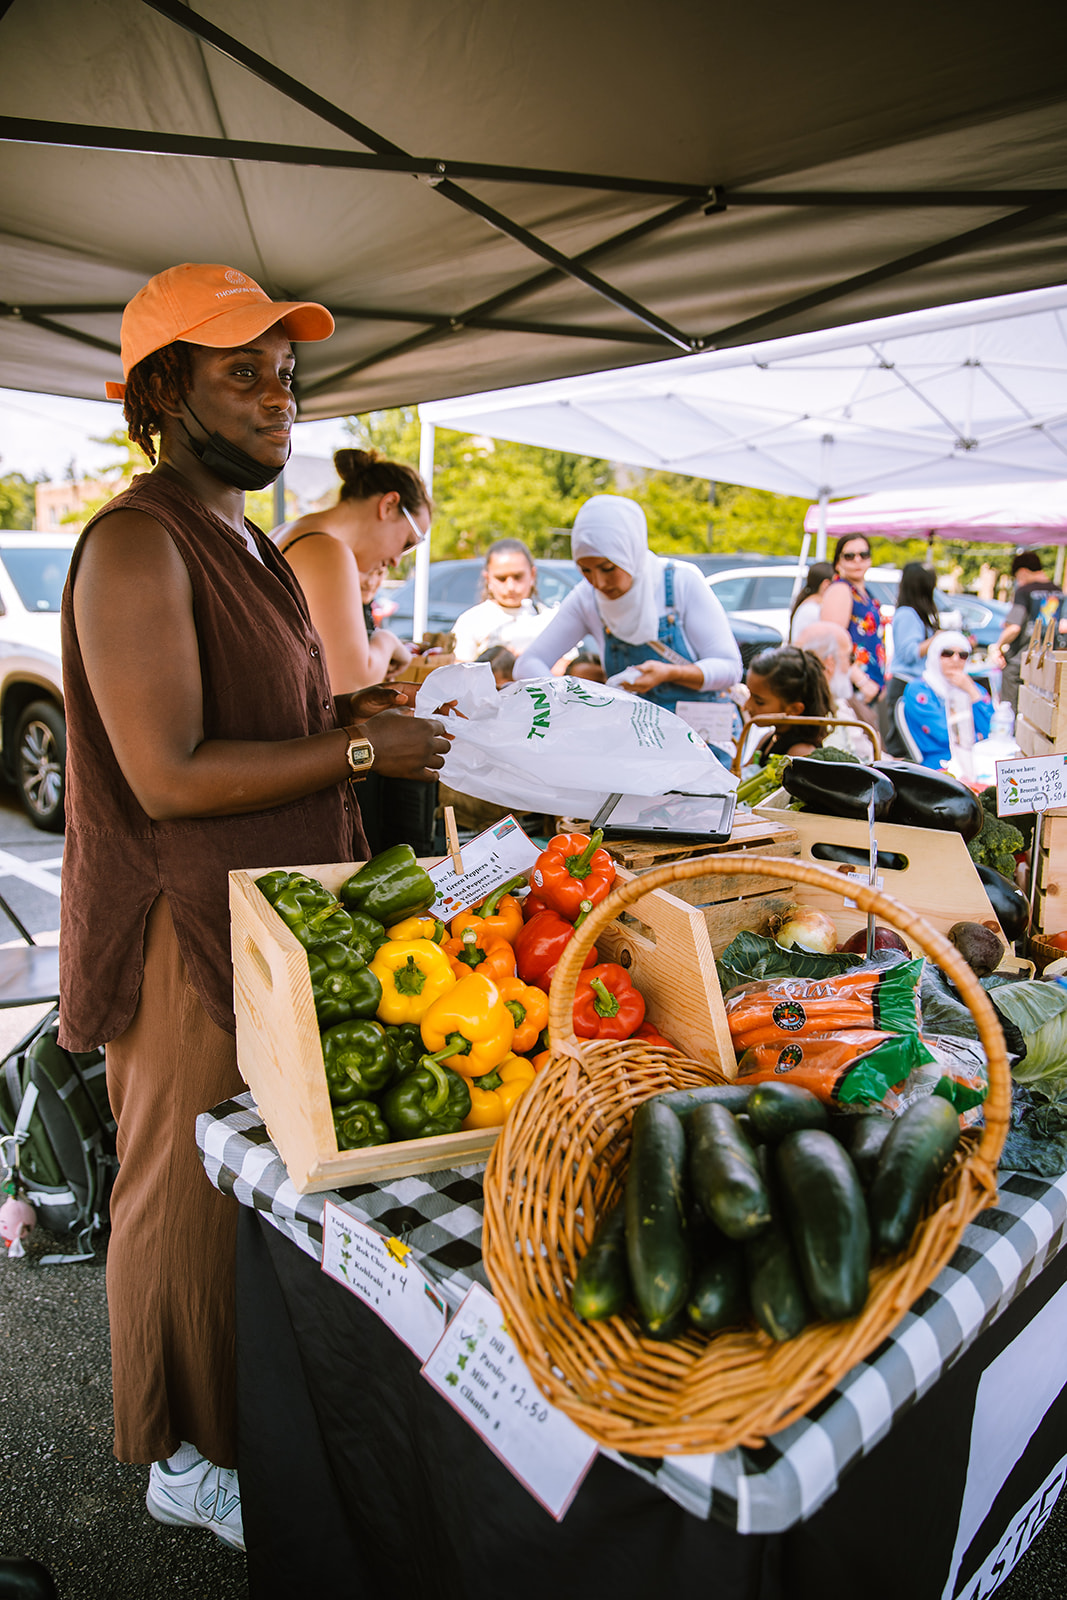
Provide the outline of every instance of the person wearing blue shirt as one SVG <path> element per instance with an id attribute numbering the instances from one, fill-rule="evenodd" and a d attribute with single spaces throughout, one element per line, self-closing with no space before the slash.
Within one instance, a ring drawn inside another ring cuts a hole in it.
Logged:
<path id="1" fill-rule="evenodd" d="M 895 721 L 895 707 L 908 685 L 922 678 L 927 651 L 938 629 L 938 615 L 934 600 L 936 576 L 933 568 L 920 562 L 909 562 L 903 567 L 892 624 L 893 660 L 886 705 L 886 722 L 883 741 L 890 755 L 904 759 L 910 755 Z"/>
<path id="2" fill-rule="evenodd" d="M 952 759 L 951 743 L 967 744 L 972 726 L 974 739 L 985 739 L 989 733 L 993 711 L 989 695 L 968 676 L 967 666 L 971 653 L 971 644 L 964 634 L 952 630 L 937 633 L 929 644 L 923 678 L 907 685 L 902 698 L 907 726 L 918 749 L 921 764 L 936 771 Z M 950 725 L 955 733 L 955 740 L 950 742 Z"/>

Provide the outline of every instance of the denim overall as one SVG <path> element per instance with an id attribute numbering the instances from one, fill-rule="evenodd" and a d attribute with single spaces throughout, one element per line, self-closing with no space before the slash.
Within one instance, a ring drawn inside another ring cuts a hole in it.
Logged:
<path id="1" fill-rule="evenodd" d="M 640 696 L 673 712 L 679 700 L 730 704 L 734 712 L 732 736 L 735 740 L 741 728 L 741 715 L 727 690 L 696 691 L 668 681 L 644 693 Z M 693 662 L 695 658 L 674 611 L 674 563 L 667 561 L 665 565 L 665 613 L 659 618 L 658 641 L 686 661 Z M 604 671 L 609 679 L 629 666 L 649 661 L 660 661 L 664 659 L 649 643 L 635 644 L 615 638 L 605 624 Z"/>

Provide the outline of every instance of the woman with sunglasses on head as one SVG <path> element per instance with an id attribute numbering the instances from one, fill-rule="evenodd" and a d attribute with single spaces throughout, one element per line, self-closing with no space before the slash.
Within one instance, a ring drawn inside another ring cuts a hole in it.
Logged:
<path id="1" fill-rule="evenodd" d="M 430 526 L 431 504 L 424 482 L 411 466 L 381 457 L 377 452 L 349 448 L 336 452 L 333 462 L 342 483 L 337 503 L 324 511 L 310 513 L 270 534 L 294 572 L 306 598 L 313 623 L 322 639 L 333 693 L 348 693 L 380 682 L 410 661 L 411 651 L 386 628 L 368 633 L 363 613 L 362 577 L 377 568 L 395 568 L 401 556 L 424 538 Z"/>
<path id="2" fill-rule="evenodd" d="M 823 595 L 820 620 L 844 627 L 852 640 L 853 654 L 850 677 L 853 687 L 852 703 L 859 716 L 873 727 L 879 727 L 879 704 L 886 695 L 886 663 L 883 626 L 878 602 L 867 591 L 864 580 L 872 556 L 865 536 L 845 535 L 838 539 L 834 552 L 833 565 L 836 576 Z"/>
<path id="3" fill-rule="evenodd" d="M 969 675 L 967 669 L 972 646 L 966 635 L 953 629 L 934 634 L 928 646 L 922 680 L 906 685 L 902 698 L 906 723 L 919 751 L 921 764 L 937 771 L 952 758 L 951 744 L 971 746 L 975 740 L 988 737 L 993 711 L 991 698 Z"/>
<path id="4" fill-rule="evenodd" d="M 61 611 L 67 732 L 67 828 L 61 904 L 60 1040 L 75 1052 L 103 1045 L 121 1165 L 113 1188 L 107 1273 L 116 1454 L 122 1461 L 150 1464 L 147 1510 L 161 1523 L 208 1528 L 233 1547 L 244 1548 L 236 1465 L 235 1282 L 236 1202 L 212 1187 L 197 1157 L 196 1115 L 244 1090 L 236 1056 L 227 872 L 367 858 L 352 782 L 373 766 L 390 774 L 433 781 L 449 745 L 443 724 L 397 711 L 400 692 L 386 687 L 335 697 L 300 587 L 272 542 L 244 519 L 244 493 L 273 483 L 288 459 L 294 414 L 292 341 L 325 340 L 334 326 L 328 310 L 310 302 L 275 303 L 237 268 L 186 263 L 157 275 L 129 302 L 121 324 L 123 384 L 108 384 L 109 398 L 123 399 L 129 434 L 154 465 L 91 519 L 73 553 Z"/>

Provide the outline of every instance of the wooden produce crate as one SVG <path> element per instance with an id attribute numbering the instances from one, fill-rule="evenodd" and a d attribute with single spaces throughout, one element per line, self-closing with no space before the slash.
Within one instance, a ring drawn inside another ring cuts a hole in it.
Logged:
<path id="1" fill-rule="evenodd" d="M 957 833 L 878 822 L 875 826 L 879 855 L 877 885 L 909 907 L 944 935 L 958 921 L 996 922 L 995 913 L 963 839 Z M 825 845 L 868 850 L 869 838 L 867 822 L 806 812 L 788 813 L 799 834 L 802 859 L 831 871 L 854 872 L 862 869 L 839 866 L 820 850 Z M 835 922 L 841 942 L 866 925 L 866 916 L 855 908 L 845 908 L 825 891 L 804 889 L 795 899 L 825 912 Z M 1019 965 L 1010 954 L 1011 943 L 1000 929 L 1008 954 L 1005 959 L 1013 968 Z"/>
<path id="2" fill-rule="evenodd" d="M 1047 812 L 1040 819 L 1034 925 L 1046 936 L 1059 933 L 1067 929 L 1067 814 Z"/>
<path id="3" fill-rule="evenodd" d="M 305 950 L 255 885 L 266 868 L 229 873 L 238 1064 L 297 1190 L 306 1194 L 392 1177 L 485 1161 L 499 1130 L 482 1130 L 338 1152 Z M 613 925 L 597 944 L 602 958 L 627 966 L 646 1001 L 648 1018 L 690 1057 L 711 1063 L 732 1076 L 736 1066 L 707 930 L 700 912 L 660 889 L 641 899 L 623 925 Z M 293 866 L 336 891 L 360 864 Z"/>

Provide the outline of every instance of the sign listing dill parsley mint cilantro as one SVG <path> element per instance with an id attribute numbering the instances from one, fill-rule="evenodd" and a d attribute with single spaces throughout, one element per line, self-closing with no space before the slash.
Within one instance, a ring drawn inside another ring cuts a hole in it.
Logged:
<path id="1" fill-rule="evenodd" d="M 558 1522 L 562 1520 L 597 1453 L 597 1445 L 562 1412 L 550 1405 L 531 1377 L 507 1331 L 499 1302 L 477 1283 L 469 1291 L 422 1370 L 422 1375 L 480 1435 L 497 1457 Z"/>

